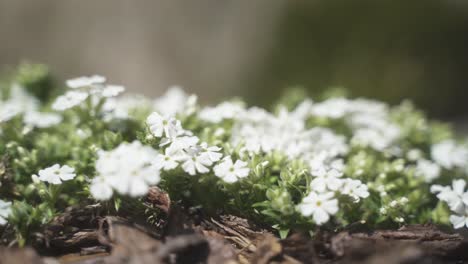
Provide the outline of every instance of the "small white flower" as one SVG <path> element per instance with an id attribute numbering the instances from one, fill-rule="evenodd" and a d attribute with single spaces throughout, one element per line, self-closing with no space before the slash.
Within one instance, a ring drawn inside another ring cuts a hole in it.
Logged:
<path id="1" fill-rule="evenodd" d="M 202 153 L 206 153 L 211 161 L 214 162 L 215 162 L 219 161 L 222 157 L 222 154 L 218 152 L 221 151 L 221 148 L 216 146 L 208 146 L 206 142 L 202 142 L 200 146 L 202 149 Z"/>
<path id="2" fill-rule="evenodd" d="M 72 180 L 76 175 L 75 173 L 75 169 L 67 165 L 60 166 L 59 164 L 55 164 L 50 167 L 43 169 L 38 172 L 39 176 L 39 180 L 53 184 L 60 184 L 64 181 Z"/>
<path id="3" fill-rule="evenodd" d="M 197 171 L 202 174 L 211 171 L 208 167 L 212 165 L 213 163 L 210 159 L 208 155 L 206 153 L 202 153 L 197 149 L 192 147 L 186 150 L 186 155 L 184 155 L 181 159 L 182 163 L 182 167 L 184 171 L 191 175 L 195 175 Z"/>
<path id="4" fill-rule="evenodd" d="M 66 81 L 67 86 L 74 89 L 92 86 L 98 84 L 102 84 L 106 82 L 106 78 L 102 76 L 96 75 L 92 75 L 94 76 L 88 76 L 90 77 L 85 76 L 72 79 Z"/>
<path id="5" fill-rule="evenodd" d="M 367 198 L 369 195 L 368 187 L 359 180 L 347 179 L 345 179 L 344 182 L 343 187 L 341 191 L 342 194 L 347 195 L 351 197 L 357 202 L 359 202 L 361 198 Z"/>
<path id="6" fill-rule="evenodd" d="M 323 168 L 321 168 L 311 172 L 312 175 L 317 177 L 312 180 L 312 181 L 310 185 L 312 189 L 319 192 L 323 192 L 327 190 L 337 191 L 342 185 L 344 181 L 340 178 L 343 174 L 343 173 L 337 170 L 333 169 L 327 170 Z"/>
<path id="7" fill-rule="evenodd" d="M 149 115 L 146 121 L 146 122 L 154 136 L 157 137 L 162 137 L 164 136 L 168 138 L 172 138 L 178 135 L 179 131 L 181 130 L 181 126 L 179 121 L 174 118 L 171 117 L 167 118 L 162 116 L 158 113 L 157 112 L 153 112 L 153 113 Z"/>
<path id="8" fill-rule="evenodd" d="M 7 202 L 3 200 L 0 199 L 0 225 L 4 225 L 8 222 L 8 218 L 11 213 L 11 207 L 12 203 L 11 202 Z"/>
<path id="9" fill-rule="evenodd" d="M 398 202 L 395 200 L 393 200 L 389 203 L 390 207 L 395 208 L 398 206 Z"/>
<path id="10" fill-rule="evenodd" d="M 381 207 L 379 210 L 380 214 L 385 215 L 387 214 L 387 209 L 385 207 Z"/>
<path id="11" fill-rule="evenodd" d="M 330 192 L 324 193 L 319 194 L 312 191 L 310 194 L 303 198 L 302 202 L 298 205 L 298 209 L 302 215 L 307 217 L 312 215 L 314 220 L 317 225 L 321 225 L 329 221 L 331 215 L 335 215 L 338 211 L 338 200 L 334 198 L 334 194 Z"/>
<path id="12" fill-rule="evenodd" d="M 153 165 L 160 169 L 167 171 L 170 170 L 175 169 L 179 164 L 179 162 L 182 156 L 179 150 L 171 146 L 170 146 L 165 149 L 165 154 L 158 154 L 155 159 L 153 163 Z"/>
<path id="13" fill-rule="evenodd" d="M 457 214 L 452 215 L 451 214 L 449 219 L 455 229 L 460 229 L 458 228 L 467 227 L 468 229 L 468 206 L 458 208 L 455 212 Z"/>
<path id="14" fill-rule="evenodd" d="M 247 166 L 247 162 L 242 161 L 238 159 L 234 164 L 230 156 L 226 156 L 222 161 L 222 162 L 215 166 L 213 170 L 214 170 L 215 175 L 219 177 L 224 181 L 229 183 L 233 183 L 237 181 L 241 178 L 246 178 L 249 174 L 250 170 Z"/>
<path id="15" fill-rule="evenodd" d="M 52 109 L 59 111 L 63 111 L 74 107 L 80 104 L 88 98 L 89 94 L 85 92 L 77 91 L 69 91 L 66 93 L 56 98 L 56 99 L 52 105 Z"/>

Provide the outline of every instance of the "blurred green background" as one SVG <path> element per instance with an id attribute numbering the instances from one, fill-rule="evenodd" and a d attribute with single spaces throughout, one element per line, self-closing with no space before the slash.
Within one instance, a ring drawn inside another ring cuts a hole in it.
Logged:
<path id="1" fill-rule="evenodd" d="M 61 80 L 81 75 L 100 74 L 107 75 L 112 82 L 125 85 L 131 91 L 153 96 L 161 94 L 170 84 L 182 84 L 187 91 L 197 93 L 203 102 L 213 102 L 232 96 L 244 96 L 249 103 L 268 106 L 291 87 L 300 85 L 312 96 L 319 94 L 329 87 L 346 87 L 351 96 L 363 96 L 397 103 L 407 97 L 434 116 L 450 120 L 468 120 L 468 74 L 468 1 L 442 0 L 409 1 L 395 0 L 370 0 L 334 1 L 330 0 L 294 1 L 261 0 L 255 1 L 143 1 L 108 0 L 96 1 L 56 1 L 0 0 L 0 67 L 7 68 L 25 60 L 48 64 Z"/>

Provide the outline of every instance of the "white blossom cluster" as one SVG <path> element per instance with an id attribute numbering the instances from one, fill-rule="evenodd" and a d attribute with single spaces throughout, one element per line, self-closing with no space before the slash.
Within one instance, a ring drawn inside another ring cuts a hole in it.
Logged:
<path id="1" fill-rule="evenodd" d="M 164 154 L 158 154 L 153 164 L 163 170 L 172 170 L 180 166 L 184 171 L 190 175 L 203 174 L 208 173 L 213 165 L 221 160 L 223 156 L 220 152 L 222 148 L 215 146 L 208 146 L 206 142 L 199 143 L 199 138 L 193 135 L 193 133 L 182 128 L 180 121 L 170 116 L 163 116 L 156 112 L 154 112 L 147 118 L 146 122 L 153 137 L 161 139 L 159 147 L 164 148 Z M 246 177 L 249 172 L 245 162 L 238 160 L 233 164 L 231 157 L 225 157 L 219 164 L 215 166 L 214 174 L 229 183 L 237 181 L 240 178 Z"/>
<path id="2" fill-rule="evenodd" d="M 234 146 L 242 145 L 244 150 L 251 154 L 279 152 L 284 154 L 291 159 L 301 159 L 309 164 L 309 172 L 313 178 L 310 185 L 310 192 L 297 208 L 305 216 L 312 216 L 316 224 L 320 225 L 326 223 L 338 210 L 338 195 L 347 195 L 357 202 L 362 198 L 367 198 L 369 194 L 367 186 L 359 180 L 355 180 L 343 177 L 344 164 L 340 157 L 348 153 L 349 147 L 345 137 L 337 134 L 325 127 L 306 128 L 307 118 L 324 108 L 324 106 L 315 106 L 311 101 L 307 100 L 290 112 L 281 107 L 277 116 L 263 109 L 255 107 L 246 109 L 241 105 L 234 103 L 224 102 L 215 107 L 208 107 L 201 110 L 198 117 L 206 122 L 219 123 L 225 120 L 233 120 L 234 124 L 231 133 L 231 142 Z M 363 102 L 359 101 L 353 113 L 357 112 L 361 108 L 367 110 Z M 346 110 L 343 114 L 352 110 Z"/>
<path id="3" fill-rule="evenodd" d="M 232 190 L 250 185 L 254 191 L 265 190 L 265 197 L 258 195 L 260 201 L 248 201 L 255 205 L 266 206 L 266 210 L 257 210 L 280 222 L 283 216 L 295 215 L 292 219 L 308 224 L 325 225 L 333 219 L 339 222 L 348 208 L 369 207 L 360 209 L 365 212 L 379 208 L 373 213 L 391 217 L 382 219 L 402 223 L 414 216 L 401 214 L 411 210 L 413 200 L 426 195 L 402 196 L 403 191 L 417 191 L 409 183 L 424 185 L 423 193 L 429 193 L 429 186 L 438 199 L 447 204 L 451 212 L 450 221 L 455 228 L 468 227 L 468 193 L 464 179 L 453 180 L 452 187 L 436 184 L 468 173 L 468 146 L 451 139 L 423 138 L 422 147 L 406 138 L 409 129 L 395 119 L 395 112 L 384 103 L 362 99 L 331 98 L 318 103 L 307 99 L 292 109 L 280 105 L 274 113 L 258 107 L 247 107 L 243 102 L 225 101 L 215 106 L 199 107 L 196 96 L 187 94 L 179 86 L 173 86 L 162 96 L 154 100 L 135 95 L 117 97 L 125 90 L 123 86 L 107 85 L 105 77 L 95 75 L 67 80 L 68 90 L 54 101 L 51 107 L 56 112 L 40 112 L 50 106 L 40 106 L 40 102 L 15 84 L 12 88 L 9 97 L 0 102 L 0 124 L 7 123 L 15 117 L 20 117 L 24 125 L 23 135 L 35 128 L 43 148 L 49 142 L 56 142 L 57 138 L 40 137 L 50 131 L 41 129 L 55 126 L 70 129 L 65 123 L 80 124 L 72 134 L 78 147 L 95 139 L 81 155 L 93 160 L 97 156 L 94 175 L 83 173 L 78 166 L 61 165 L 49 160 L 49 167 L 36 167 L 37 175 L 32 175 L 32 182 L 38 187 L 53 193 L 58 185 L 76 183 L 90 193 L 95 200 L 106 201 L 117 195 L 141 197 L 147 194 L 151 186 L 169 181 L 171 176 L 176 174 L 185 177 L 210 177 L 216 179 L 233 204 L 240 194 L 227 194 Z M 12 203 L 0 200 L 0 225 L 4 225 L 11 212 Z M 35 153 L 23 151 L 16 164 L 26 167 L 36 158 Z M 56 159 L 71 165 L 75 161 L 60 157 Z M 138 137 L 143 130 L 147 133 L 144 139 Z M 282 174 L 291 171 L 291 180 Z M 80 118 L 85 118 L 83 124 L 74 122 Z M 30 156 L 20 162 L 22 154 Z M 133 110 L 140 110 L 138 118 Z M 97 118 L 98 126 L 91 126 Z M 108 134 L 111 148 L 107 144 Z M 73 154 L 73 158 L 82 156 Z"/>

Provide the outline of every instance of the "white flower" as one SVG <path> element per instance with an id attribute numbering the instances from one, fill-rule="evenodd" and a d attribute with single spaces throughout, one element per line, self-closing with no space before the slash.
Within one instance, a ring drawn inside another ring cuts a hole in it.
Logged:
<path id="1" fill-rule="evenodd" d="M 247 166 L 247 162 L 242 161 L 238 159 L 234 164 L 230 156 L 226 156 L 222 161 L 222 162 L 217 165 L 213 168 L 215 175 L 219 177 L 226 182 L 231 183 L 233 183 L 237 181 L 241 178 L 246 178 L 249 174 L 250 170 Z"/>
<path id="2" fill-rule="evenodd" d="M 431 186 L 431 192 L 438 193 L 437 198 L 442 201 L 446 202 L 452 211 L 457 211 L 465 205 L 468 205 L 468 192 L 465 192 L 466 181 L 462 179 L 452 180 L 452 188 L 448 186 L 444 186 L 436 185 Z"/>
<path id="3" fill-rule="evenodd" d="M 95 199 L 98 200 L 108 200 L 112 197 L 113 193 L 113 191 L 111 183 L 108 179 L 110 179 L 107 177 L 99 176 L 92 179 L 90 187 L 90 192 Z"/>
<path id="4" fill-rule="evenodd" d="M 93 197 L 99 200 L 104 200 L 109 199 L 112 195 L 111 189 L 116 191 L 121 194 L 133 197 L 137 197 L 145 195 L 148 191 L 150 185 L 157 184 L 160 180 L 160 172 L 158 168 L 151 163 L 158 154 L 155 150 L 148 146 L 143 146 L 138 140 L 131 143 L 123 143 L 113 150 L 109 151 L 99 151 L 96 166 L 97 177 L 91 183 L 90 190 Z"/>
<path id="5" fill-rule="evenodd" d="M 39 100 L 27 93 L 24 88 L 16 84 L 13 84 L 10 93 L 10 97 L 5 101 L 0 100 L 0 123 L 5 122 L 10 120 L 14 117 L 22 113 L 30 111 L 36 111 L 39 106 Z"/>
<path id="6" fill-rule="evenodd" d="M 158 112 L 165 116 L 173 117 L 177 114 L 183 113 L 187 114 L 191 114 L 195 109 L 197 98 L 195 95 L 190 95 L 186 94 L 181 87 L 177 86 L 171 86 L 164 95 L 154 100 L 154 109 Z"/>
<path id="7" fill-rule="evenodd" d="M 74 89 L 92 86 L 98 84 L 102 84 L 106 82 L 106 78 L 102 76 L 96 75 L 92 75 L 94 76 L 88 76 L 90 77 L 85 76 L 72 79 L 66 81 L 67 86 Z"/>
<path id="8" fill-rule="evenodd" d="M 59 164 L 54 164 L 53 166 L 40 170 L 38 174 L 39 174 L 39 180 L 53 184 L 61 184 L 63 180 L 64 181 L 72 180 L 76 176 L 75 171 L 75 169 L 67 165 L 60 166 Z"/>
<path id="9" fill-rule="evenodd" d="M 174 147 L 170 146 L 165 149 L 165 154 L 158 154 L 153 162 L 153 165 L 160 169 L 167 171 L 170 170 L 175 169 L 179 164 L 179 162 L 182 157 L 182 156 L 179 149 L 178 149 Z"/>
<path id="10" fill-rule="evenodd" d="M 123 86 L 113 85 L 107 85 L 102 89 L 101 93 L 103 97 L 114 97 L 119 95 L 120 94 L 125 91 L 125 88 Z"/>
<path id="11" fill-rule="evenodd" d="M 453 215 L 452 216 L 451 214 L 449 219 L 455 229 L 460 229 L 458 228 L 467 227 L 468 229 L 468 206 L 458 208 L 455 212 L 457 214 Z"/>
<path id="12" fill-rule="evenodd" d="M 54 113 L 37 112 L 35 111 L 33 112 L 29 112 L 25 113 L 23 122 L 28 126 L 41 128 L 45 128 L 53 126 L 59 124 L 62 120 L 62 116 Z"/>
<path id="13" fill-rule="evenodd" d="M 162 116 L 158 113 L 154 112 L 148 116 L 146 122 L 149 127 L 150 131 L 152 132 L 155 137 L 161 137 L 166 136 L 164 137 L 172 138 L 178 135 L 179 131 L 181 130 L 180 121 L 176 120 L 176 119 L 171 117 L 167 118 Z"/>
<path id="14" fill-rule="evenodd" d="M 310 185 L 312 190 L 320 192 L 323 192 L 327 190 L 335 191 L 337 190 L 342 186 L 343 182 L 341 178 L 340 178 L 343 174 L 343 173 L 334 169 L 332 169 L 328 170 L 324 168 L 319 168 L 321 169 L 314 170 L 310 173 L 314 176 L 317 176 L 312 181 Z"/>
<path id="15" fill-rule="evenodd" d="M 221 148 L 216 146 L 208 146 L 206 142 L 202 142 L 200 146 L 202 150 L 202 153 L 206 153 L 211 161 L 214 162 L 215 162 L 219 161 L 222 157 L 222 154 L 218 152 L 221 151 Z"/>
<path id="16" fill-rule="evenodd" d="M 302 202 L 298 205 L 298 209 L 302 215 L 307 217 L 312 215 L 315 223 L 318 225 L 321 225 L 329 221 L 331 215 L 335 215 L 338 211 L 338 200 L 334 198 L 334 194 L 330 192 L 326 193 L 319 193 L 311 192 L 310 194 L 303 198 Z"/>
<path id="17" fill-rule="evenodd" d="M 447 140 L 434 145 L 433 145 L 431 149 L 431 155 L 434 161 L 444 168 L 448 169 L 452 169 L 455 167 L 464 167 L 468 165 L 468 148 L 464 146 L 457 146 L 455 141 L 451 140 Z"/>
<path id="18" fill-rule="evenodd" d="M 432 182 L 432 181 L 440 176 L 440 166 L 435 163 L 428 160 L 422 159 L 421 159 L 417 161 L 417 164 L 415 170 L 415 175 L 419 177 L 423 177 L 424 178 L 426 182 Z"/>
<path id="19" fill-rule="evenodd" d="M 350 179 L 346 179 L 345 178 L 343 187 L 341 191 L 342 194 L 347 195 L 351 197 L 356 201 L 354 202 L 359 202 L 361 198 L 367 198 L 369 195 L 368 187 L 359 180 Z"/>
<path id="20" fill-rule="evenodd" d="M 3 200 L 0 199 L 0 225 L 2 225 L 2 226 L 6 224 L 8 218 L 11 213 L 11 207 L 12 203 L 11 202 L 7 202 Z"/>
<path id="21" fill-rule="evenodd" d="M 16 105 L 12 102 L 7 101 L 5 102 L 1 102 L 0 100 L 0 123 L 5 122 L 10 120 L 14 117 L 22 112 L 22 109 Z"/>
<path id="22" fill-rule="evenodd" d="M 65 94 L 58 97 L 56 99 L 52 105 L 52 109 L 59 111 L 63 111 L 74 107 L 80 104 L 88 98 L 89 94 L 85 92 L 77 91 L 69 91 L 65 93 Z"/>
<path id="23" fill-rule="evenodd" d="M 196 174 L 197 170 L 201 174 L 206 173 L 211 169 L 207 168 L 213 164 L 209 157 L 206 153 L 200 153 L 200 151 L 196 148 L 193 147 L 186 150 L 186 154 L 182 158 L 181 156 L 182 166 L 183 170 L 192 176 Z"/>

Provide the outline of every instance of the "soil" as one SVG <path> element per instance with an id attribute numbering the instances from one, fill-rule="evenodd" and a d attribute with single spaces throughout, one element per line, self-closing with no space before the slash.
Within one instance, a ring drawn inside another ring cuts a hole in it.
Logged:
<path id="1" fill-rule="evenodd" d="M 133 263 L 137 264 L 156 263 L 208 263 L 212 264 L 225 263 L 359 263 L 468 263 L 468 240 L 466 234 L 445 232 L 432 225 L 415 225 L 405 226 L 397 230 L 381 230 L 365 231 L 354 228 L 338 232 L 318 232 L 312 238 L 307 234 L 294 232 L 284 239 L 279 239 L 270 231 L 257 226 L 245 219 L 230 215 L 221 215 L 215 219 L 187 209 L 172 205 L 168 195 L 155 187 L 149 193 L 146 202 L 159 209 L 163 216 L 158 222 L 150 225 L 143 219 L 130 219 L 117 215 L 100 216 L 98 206 L 70 210 L 54 220 L 37 238 L 31 246 L 26 248 L 6 247 L 0 248 L 0 263 L 35 263 L 39 264 L 66 263 L 95 264 Z"/>

